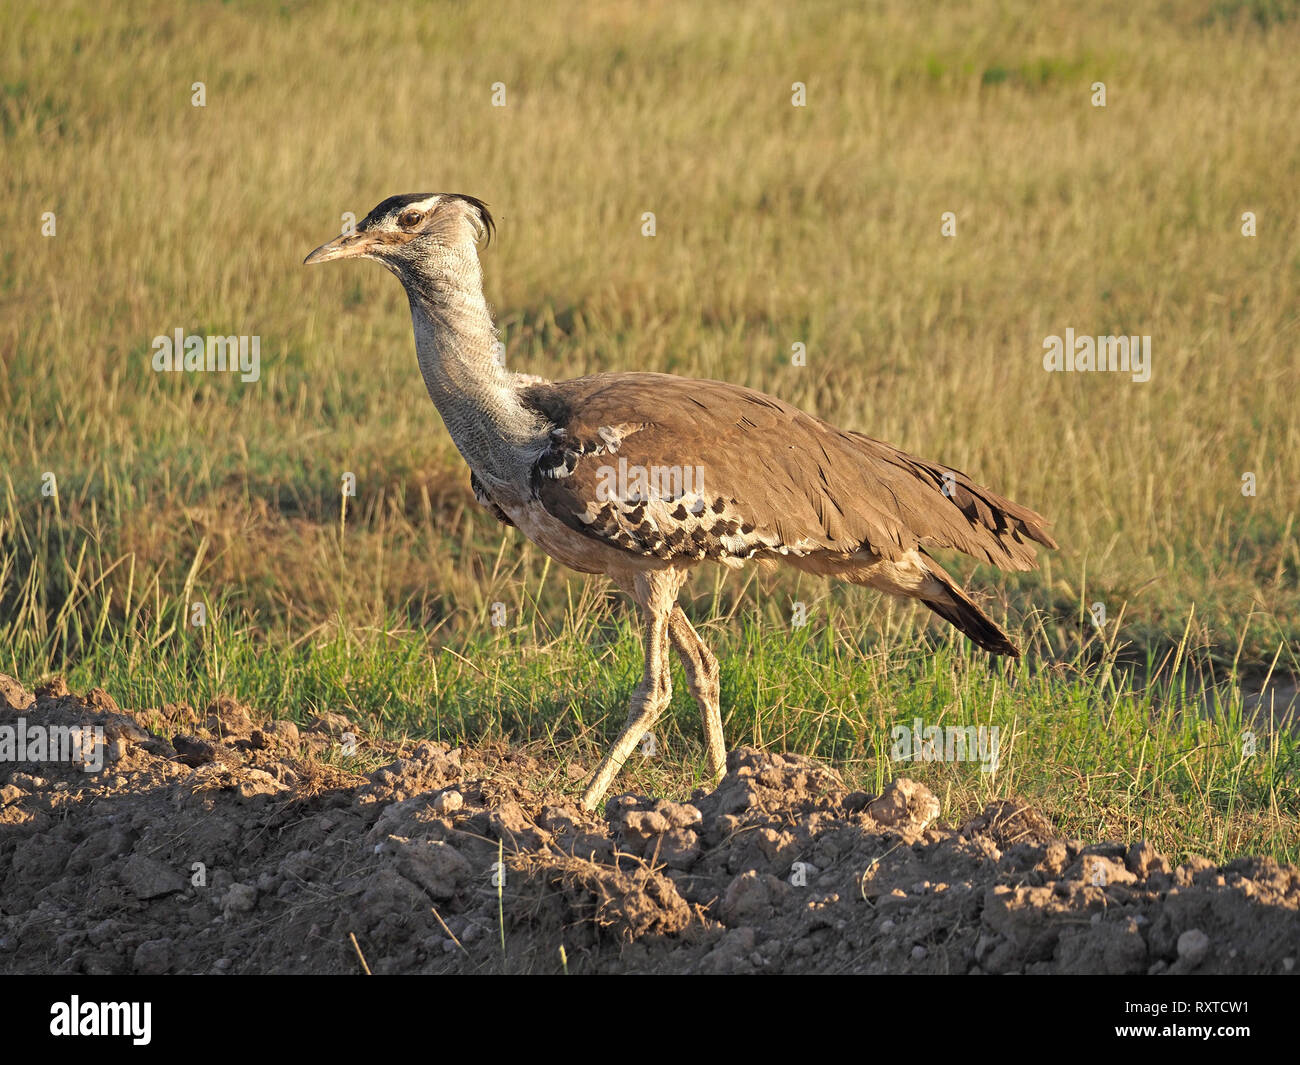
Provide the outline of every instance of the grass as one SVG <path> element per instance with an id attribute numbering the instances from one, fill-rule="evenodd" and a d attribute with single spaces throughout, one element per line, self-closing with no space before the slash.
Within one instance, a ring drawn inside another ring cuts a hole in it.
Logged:
<path id="1" fill-rule="evenodd" d="M 1035 574 L 1004 575 L 956 562 L 1026 642 L 1027 657 L 1006 670 L 972 654 L 917 613 L 860 591 L 787 576 L 695 579 L 691 610 L 722 659 L 728 741 L 820 754 L 867 788 L 900 770 L 880 757 L 894 723 L 995 723 L 1004 731 L 1002 768 L 908 763 L 956 816 L 1011 791 L 1030 797 L 1075 835 L 1147 836 L 1174 851 L 1297 857 L 1297 750 L 1282 713 L 1300 664 L 1300 542 L 1297 538 L 1300 244 L 1291 194 L 1300 165 L 1291 119 L 1300 104 L 1294 3 L 1040 5 L 981 1 L 966 7 L 737 4 L 541 8 L 386 5 L 382 17 L 351 5 L 18 3 L 0 48 L 5 233 L 0 276 L 0 671 L 108 687 L 126 706 L 204 700 L 220 691 L 295 717 L 341 708 L 392 734 L 511 738 L 589 764 L 617 726 L 639 670 L 636 634 L 599 582 L 562 573 L 473 504 L 466 474 L 419 383 L 404 296 L 385 272 L 355 264 L 306 272 L 301 257 L 390 192 L 446 189 L 476 193 L 495 205 L 501 234 L 484 259 L 511 366 L 556 378 L 636 366 L 742 382 L 957 468 L 1052 516 L 1061 546 Z M 151 339 L 175 330 L 261 336 L 260 380 L 151 371 Z M 1042 371 L 1042 338 L 1065 332 L 1152 336 L 1152 380 Z M 656 758 L 626 770 L 624 783 L 686 794 L 702 768 L 697 723 L 680 690 Z M 1252 715 L 1258 690 L 1277 692 L 1272 719 Z M 790 627 L 792 602 L 810 605 L 807 628 Z M 793 82 L 807 83 L 808 107 L 790 106 Z M 640 236 L 642 212 L 656 213 L 657 236 Z M 955 212 L 957 236 L 940 236 L 942 212 Z M 1090 106 L 1095 81 L 1107 83 L 1107 107 Z M 1258 732 L 1258 754 L 1242 757 L 1245 730 Z M 1104 631 L 1087 621 L 1093 603 L 1106 606 Z M 207 625 L 188 625 L 194 602 L 206 604 Z M 491 107 L 493 83 L 506 84 L 507 107 Z M 357 497 L 340 497 L 343 473 L 355 474 Z"/>

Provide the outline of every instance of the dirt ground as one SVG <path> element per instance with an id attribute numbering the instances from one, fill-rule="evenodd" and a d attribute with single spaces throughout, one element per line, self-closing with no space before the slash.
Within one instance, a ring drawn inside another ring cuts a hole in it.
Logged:
<path id="1" fill-rule="evenodd" d="M 935 824 L 939 805 L 928 789 L 900 777 L 879 796 L 846 790 L 835 772 L 807 758 L 742 749 L 732 753 L 722 785 L 686 805 L 629 794 L 611 799 L 602 817 L 583 813 L 573 792 L 533 790 L 542 774 L 533 757 L 503 748 L 457 749 L 426 741 L 399 748 L 358 734 L 362 750 L 381 753 L 388 764 L 361 777 L 329 764 L 357 727 L 332 714 L 301 730 L 224 698 L 201 712 L 183 704 L 125 712 L 101 689 L 79 698 L 58 681 L 33 693 L 0 674 L 0 726 L 103 726 L 108 762 L 99 774 L 67 762 L 0 761 L 0 973 L 279 973 L 538 972 L 625 972 L 1282 973 L 1293 971 L 1300 952 L 1300 870 L 1246 857 L 1221 866 L 1199 858 L 1175 867 L 1148 845 L 1061 840 L 1046 819 L 1016 800 L 1001 801 L 959 828 Z"/>

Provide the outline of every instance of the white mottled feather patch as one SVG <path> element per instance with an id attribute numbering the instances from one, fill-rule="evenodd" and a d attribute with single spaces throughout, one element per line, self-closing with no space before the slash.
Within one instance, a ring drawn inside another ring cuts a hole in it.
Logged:
<path id="1" fill-rule="evenodd" d="M 735 501 L 687 490 L 674 498 L 588 500 L 584 511 L 577 516 L 591 534 L 626 551 L 662 559 L 714 560 L 735 567 L 759 555 L 775 554 L 798 557 L 819 550 L 818 545 L 804 537 L 793 543 L 781 543 L 775 532 L 750 526 Z"/>

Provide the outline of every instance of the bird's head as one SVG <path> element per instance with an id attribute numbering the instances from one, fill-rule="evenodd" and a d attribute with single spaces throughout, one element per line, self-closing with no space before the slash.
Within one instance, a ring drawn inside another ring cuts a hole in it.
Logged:
<path id="1" fill-rule="evenodd" d="M 470 195 L 445 193 L 439 194 L 422 193 L 392 196 L 378 204 L 354 229 L 312 251 L 303 262 L 307 265 L 345 258 L 369 258 L 386 265 L 408 288 L 420 286 L 420 282 L 477 267 L 476 244 L 481 240 L 490 241 L 496 227 L 485 203 Z"/>

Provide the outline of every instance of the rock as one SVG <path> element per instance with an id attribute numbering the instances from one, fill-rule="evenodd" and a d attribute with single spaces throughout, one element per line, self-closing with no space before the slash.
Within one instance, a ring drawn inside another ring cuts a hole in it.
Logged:
<path id="1" fill-rule="evenodd" d="M 659 838 L 657 850 L 658 860 L 673 869 L 688 870 L 701 856 L 701 844 L 697 833 L 686 828 L 675 828 Z"/>
<path id="2" fill-rule="evenodd" d="M 396 856 L 397 868 L 403 877 L 421 887 L 437 900 L 451 899 L 462 885 L 468 883 L 473 874 L 473 867 L 452 845 L 439 841 L 413 840 L 390 835 L 383 846 Z"/>
<path id="3" fill-rule="evenodd" d="M 1092 915 L 1090 927 L 1086 929 L 1070 928 L 1063 932 L 1054 954 L 1059 970 L 1068 972 L 1119 975 L 1128 973 L 1141 974 L 1149 969 L 1148 950 L 1137 921 L 1132 917 L 1106 920 L 1100 911 Z"/>
<path id="4" fill-rule="evenodd" d="M 672 827 L 670 822 L 659 813 L 653 810 L 635 810 L 624 813 L 619 826 L 625 842 L 630 849 L 639 854 L 644 852 L 645 846 L 651 839 L 667 832 Z"/>
<path id="5" fill-rule="evenodd" d="M 663 837 L 677 830 L 693 829 L 702 823 L 702 813 L 696 806 L 660 800 L 643 799 L 632 796 L 621 796 L 607 804 L 611 826 L 620 838 L 625 849 L 636 855 L 647 857 L 652 855 Z M 678 837 L 678 844 L 686 842 L 684 837 Z"/>
<path id="6" fill-rule="evenodd" d="M 198 721 L 198 715 L 194 708 L 188 703 L 165 703 L 158 711 L 159 716 L 172 726 L 184 726 L 188 727 L 196 725 Z"/>
<path id="7" fill-rule="evenodd" d="M 240 772 L 235 789 L 240 799 L 245 802 L 264 799 L 278 794 L 286 790 L 286 786 L 269 773 L 256 769 L 245 769 Z"/>
<path id="8" fill-rule="evenodd" d="M 67 862 L 66 873 L 76 876 L 86 876 L 116 858 L 129 856 L 137 836 L 121 825 L 116 825 L 106 830 L 93 833 L 76 846 Z"/>
<path id="9" fill-rule="evenodd" d="M 421 794 L 442 789 L 461 776 L 460 751 L 445 751 L 443 745 L 425 741 L 417 745 L 410 758 L 400 758 L 373 771 L 369 776 L 369 784 L 358 793 L 358 798 L 367 801 L 399 802 Z"/>
<path id="10" fill-rule="evenodd" d="M 724 780 L 712 797 L 719 817 L 741 813 L 759 804 L 759 792 L 752 780 L 752 767 L 742 765 L 736 772 L 734 777 L 730 775 Z M 743 770 L 749 770 L 747 775 Z"/>
<path id="11" fill-rule="evenodd" d="M 138 973 L 150 975 L 158 975 L 167 973 L 171 969 L 172 961 L 171 941 L 164 939 L 156 939 L 143 942 L 136 948 L 133 958 L 134 969 Z"/>
<path id="12" fill-rule="evenodd" d="M 720 910 L 722 921 L 730 926 L 753 925 L 770 918 L 773 912 L 774 885 L 780 885 L 774 876 L 760 874 L 751 869 L 735 877 L 726 889 Z"/>
<path id="13" fill-rule="evenodd" d="M 758 830 L 754 838 L 759 850 L 767 860 L 775 866 L 783 868 L 788 867 L 799 853 L 799 843 L 792 832 L 765 827 Z"/>
<path id="14" fill-rule="evenodd" d="M 594 918 L 597 923 L 608 928 L 616 935 L 622 935 L 634 940 L 648 934 L 669 935 L 680 932 L 690 924 L 693 918 L 693 911 L 668 877 L 642 866 L 627 872 L 608 868 L 592 868 L 583 872 L 573 886 L 576 890 L 580 883 L 589 899 L 595 903 Z"/>
<path id="15" fill-rule="evenodd" d="M 1126 868 L 1139 879 L 1144 880 L 1154 873 L 1167 874 L 1171 873 L 1171 866 L 1165 857 L 1157 852 L 1154 846 L 1145 840 L 1134 843 L 1129 849 L 1125 860 Z"/>
<path id="16" fill-rule="evenodd" d="M 234 699 L 226 696 L 220 696 L 206 708 L 206 727 L 218 737 L 246 738 L 252 732 L 253 724 L 248 708 Z"/>
<path id="17" fill-rule="evenodd" d="M 394 865 L 388 864 L 376 871 L 365 883 L 365 890 L 355 907 L 356 918 L 363 927 L 370 929 L 405 919 L 417 912 L 428 913 L 429 897 L 421 888 L 400 874 Z"/>
<path id="18" fill-rule="evenodd" d="M 1086 854 L 1081 856 L 1074 871 L 1073 879 L 1079 879 L 1089 886 L 1103 888 L 1116 885 L 1132 885 L 1138 878 L 1117 860 L 1096 854 Z"/>
<path id="19" fill-rule="evenodd" d="M 1054 878 L 1061 876 L 1069 862 L 1069 856 L 1068 851 L 1064 843 L 1058 840 L 1047 844 L 1041 866 L 1043 873 Z"/>
<path id="20" fill-rule="evenodd" d="M 537 849 L 545 840 L 549 840 L 550 834 L 532 823 L 517 802 L 505 802 L 497 809 L 490 812 L 488 819 L 490 831 L 508 846 L 517 849 Z"/>
<path id="21" fill-rule="evenodd" d="M 1217 866 L 1210 860 L 1198 855 L 1193 855 L 1185 862 L 1174 870 L 1174 876 L 1178 885 L 1184 887 L 1201 882 L 1205 879 L 1217 875 Z"/>
<path id="22" fill-rule="evenodd" d="M 717 973 L 740 972 L 751 972 L 755 964 L 751 959 L 756 939 L 755 930 L 751 927 L 738 927 L 730 930 L 723 934 L 718 943 L 702 961 L 701 966 L 705 971 Z"/>
<path id="23" fill-rule="evenodd" d="M 89 942 L 96 947 L 104 946 L 118 936 L 122 928 L 121 922 L 111 918 L 100 921 L 89 929 L 88 936 Z"/>
<path id="24" fill-rule="evenodd" d="M 31 707 L 35 700 L 33 694 L 25 689 L 16 679 L 5 674 L 0 674 L 0 713 L 9 712 L 21 712 Z"/>
<path id="25" fill-rule="evenodd" d="M 702 820 L 702 813 L 696 806 L 689 804 L 681 804 L 662 800 L 657 802 L 655 808 L 658 813 L 667 820 L 671 828 L 690 828 L 700 824 Z"/>
<path id="26" fill-rule="evenodd" d="M 250 884 L 235 882 L 228 888 L 223 899 L 222 910 L 228 916 L 247 913 L 251 912 L 256 906 L 258 895 L 256 887 Z"/>
<path id="27" fill-rule="evenodd" d="M 336 712 L 326 711 L 313 718 L 308 727 L 310 731 L 323 732 L 338 735 L 348 732 L 358 732 L 357 727 L 345 716 Z"/>
<path id="28" fill-rule="evenodd" d="M 218 758 L 218 744 L 187 734 L 176 734 L 173 740 L 172 744 L 176 752 L 177 760 L 186 765 L 195 768 L 215 762 Z"/>
<path id="29" fill-rule="evenodd" d="M 98 687 L 94 687 L 86 692 L 84 699 L 85 703 L 97 711 L 102 713 L 121 714 L 121 709 L 111 695 L 103 689 Z"/>
<path id="30" fill-rule="evenodd" d="M 295 749 L 301 744 L 301 736 L 297 725 L 294 721 L 280 719 L 269 723 L 263 730 L 267 735 L 286 747 Z"/>
<path id="31" fill-rule="evenodd" d="M 859 790 L 855 790 L 847 794 L 844 798 L 842 804 L 845 810 L 850 813 L 858 813 L 864 811 L 870 803 L 872 798 L 870 794 L 865 791 Z"/>
<path id="32" fill-rule="evenodd" d="M 1058 834 L 1051 823 L 1037 811 L 1023 801 L 1011 800 L 1001 800 L 989 803 L 979 815 L 962 826 L 961 835 L 965 837 L 984 836 L 991 838 L 1001 849 L 1006 850 L 1018 844 L 1044 845 L 1055 841 Z M 1072 857 L 1078 853 L 1077 849 L 1072 853 L 1067 849 L 1066 857 Z"/>
<path id="33" fill-rule="evenodd" d="M 888 785 L 882 795 L 870 803 L 866 809 L 867 815 L 878 824 L 901 831 L 920 831 L 938 818 L 940 811 L 938 799 L 923 785 L 907 778 L 897 778 Z"/>
<path id="34" fill-rule="evenodd" d="M 1208 952 L 1210 944 L 1208 936 L 1202 931 L 1198 929 L 1193 929 L 1180 934 L 1177 943 L 1177 950 L 1179 961 L 1189 969 L 1198 967 L 1204 960 Z"/>
<path id="35" fill-rule="evenodd" d="M 186 880 L 176 869 L 161 862 L 143 855 L 133 854 L 124 860 L 120 872 L 122 882 L 138 899 L 147 900 L 185 891 Z"/>
<path id="36" fill-rule="evenodd" d="M 39 833 L 24 840 L 19 840 L 13 851 L 13 859 L 9 869 L 15 875 L 9 876 L 7 887 L 27 882 L 32 883 L 48 883 L 68 867 L 68 844 Z M 5 891 L 5 903 L 9 901 L 9 892 Z"/>
<path id="37" fill-rule="evenodd" d="M 433 801 L 433 807 L 435 811 L 446 814 L 453 813 L 461 809 L 464 802 L 463 797 L 459 791 L 453 790 L 448 790 L 437 795 Z"/>
<path id="38" fill-rule="evenodd" d="M 991 972 L 1006 972 L 1022 965 L 1051 958 L 1059 937 L 1066 926 L 1060 917 L 1069 911 L 1075 920 L 1091 916 L 1091 910 L 1080 906 L 1076 910 L 1068 901 L 1059 897 L 1051 886 L 1016 886 L 995 884 L 985 892 L 984 905 L 980 917 L 985 933 L 998 937 L 998 945 L 987 958 L 981 960 L 982 967 Z M 1092 892 L 1097 898 L 1093 909 L 1100 909 L 1104 900 L 1098 892 Z"/>
<path id="39" fill-rule="evenodd" d="M 413 760 L 434 763 L 444 770 L 458 771 L 461 767 L 461 756 L 462 752 L 460 748 L 449 749 L 447 744 L 429 740 L 425 740 L 418 743 L 414 749 L 411 756 Z"/>
<path id="40" fill-rule="evenodd" d="M 61 676 L 57 676 L 45 684 L 36 686 L 35 694 L 36 700 L 52 700 L 67 697 L 71 693 L 65 679 Z"/>

